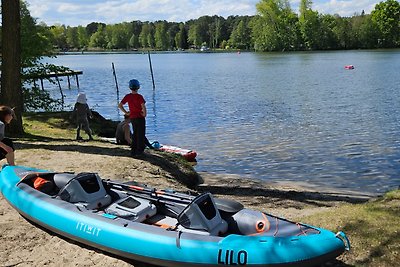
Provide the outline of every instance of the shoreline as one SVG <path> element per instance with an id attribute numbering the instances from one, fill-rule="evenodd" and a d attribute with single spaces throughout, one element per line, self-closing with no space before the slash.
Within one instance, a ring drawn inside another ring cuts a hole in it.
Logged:
<path id="1" fill-rule="evenodd" d="M 248 177 L 250 178 L 244 177 L 238 174 L 228 174 L 226 173 L 222 174 L 202 171 L 198 172 L 203 179 L 203 184 L 213 183 L 213 184 L 217 183 L 217 180 L 223 180 L 227 178 L 228 181 L 236 180 L 241 184 L 249 184 L 251 188 L 257 187 L 263 188 L 265 187 L 280 188 L 288 190 L 294 190 L 308 192 L 317 192 L 329 194 L 335 194 L 339 195 L 355 197 L 365 199 L 375 198 L 383 195 L 387 192 L 380 193 L 364 192 L 355 190 L 347 189 L 343 189 L 315 184 L 310 184 L 309 182 L 297 181 L 266 181 L 254 178 Z M 227 188 L 230 186 L 226 184 Z M 203 185 L 199 185 L 200 187 Z"/>

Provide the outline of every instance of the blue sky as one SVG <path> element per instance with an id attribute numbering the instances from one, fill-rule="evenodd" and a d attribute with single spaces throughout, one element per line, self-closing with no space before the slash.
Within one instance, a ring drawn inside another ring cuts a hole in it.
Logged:
<path id="1" fill-rule="evenodd" d="M 27 0 L 29 7 L 32 16 L 38 19 L 39 22 L 43 21 L 48 25 L 59 24 L 63 24 L 71 26 L 86 25 L 91 22 L 103 22 L 107 24 L 113 24 L 132 20 L 149 21 L 164 20 L 178 22 L 184 22 L 191 19 L 196 19 L 201 16 L 206 15 L 219 15 L 225 17 L 232 15 L 252 15 L 256 14 L 256 10 L 255 6 L 260 0 L 68 0 Z M 381 1 L 361 0 L 314 0 L 312 9 L 324 14 L 338 14 L 342 16 L 350 16 L 363 10 L 369 14 L 374 6 Z M 299 0 L 290 0 L 291 8 L 297 12 Z"/>

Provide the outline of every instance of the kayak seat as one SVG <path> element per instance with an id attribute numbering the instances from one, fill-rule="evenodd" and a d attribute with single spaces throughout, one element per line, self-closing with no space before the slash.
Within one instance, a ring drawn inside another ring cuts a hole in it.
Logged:
<path id="1" fill-rule="evenodd" d="M 68 202 L 73 203 L 78 203 L 88 209 L 99 209 L 103 208 L 107 206 L 111 203 L 111 196 L 107 193 L 99 176 L 95 173 L 80 173 L 76 175 L 68 173 L 59 173 L 54 175 L 54 181 L 56 185 L 60 190 L 57 197 Z"/>
<path id="2" fill-rule="evenodd" d="M 227 221 L 223 220 L 217 208 L 213 198 L 210 193 L 205 193 L 198 196 L 182 211 L 178 217 L 179 226 L 189 230 L 203 231 L 210 235 L 220 236 L 224 234 L 228 230 L 228 226 Z"/>
<path id="3" fill-rule="evenodd" d="M 155 215 L 157 212 L 156 206 L 152 202 L 148 200 L 132 196 L 128 196 L 118 200 L 107 207 L 104 211 L 108 214 L 114 215 L 125 219 L 137 222 L 142 222 L 151 217 Z"/>
<path id="4" fill-rule="evenodd" d="M 28 185 L 37 190 L 48 195 L 52 196 L 56 195 L 58 191 L 54 183 L 53 178 L 54 173 L 43 173 L 34 172 L 27 174 L 18 184 L 23 183 Z"/>

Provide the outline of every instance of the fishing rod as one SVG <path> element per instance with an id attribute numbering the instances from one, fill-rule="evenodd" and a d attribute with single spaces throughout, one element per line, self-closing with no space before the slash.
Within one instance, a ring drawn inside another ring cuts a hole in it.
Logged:
<path id="1" fill-rule="evenodd" d="M 153 72 L 151 59 L 150 55 L 150 51 L 148 49 L 148 56 L 150 68 L 151 76 L 152 78 L 153 90 L 155 90 L 155 84 Z"/>

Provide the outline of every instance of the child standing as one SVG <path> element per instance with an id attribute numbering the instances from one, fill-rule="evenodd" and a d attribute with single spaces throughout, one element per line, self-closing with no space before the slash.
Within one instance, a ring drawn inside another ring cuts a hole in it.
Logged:
<path id="1" fill-rule="evenodd" d="M 84 139 L 80 136 L 80 132 L 81 128 L 88 134 L 89 138 L 89 140 L 93 140 L 92 133 L 91 128 L 90 130 L 88 118 L 92 118 L 92 114 L 87 103 L 86 93 L 79 93 L 74 107 L 73 114 L 74 115 L 76 115 L 77 123 L 77 133 L 76 140 L 82 140 Z"/>
<path id="2" fill-rule="evenodd" d="M 121 101 L 118 106 L 124 114 L 128 115 L 134 129 L 131 147 L 131 155 L 135 157 L 138 156 L 142 156 L 145 148 L 145 131 L 146 126 L 145 119 L 147 112 L 145 104 L 146 102 L 141 94 L 137 92 L 140 88 L 140 84 L 138 80 L 134 79 L 129 81 L 129 87 L 132 92 L 126 95 Z M 127 103 L 129 108 L 129 112 L 123 107 Z"/>
<path id="3" fill-rule="evenodd" d="M 15 165 L 14 158 L 14 148 L 13 143 L 11 139 L 5 137 L 5 124 L 9 124 L 15 116 L 14 110 L 7 106 L 0 106 L 0 160 L 5 158 L 7 159 L 7 163 L 12 166 Z"/>

